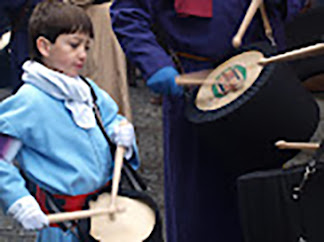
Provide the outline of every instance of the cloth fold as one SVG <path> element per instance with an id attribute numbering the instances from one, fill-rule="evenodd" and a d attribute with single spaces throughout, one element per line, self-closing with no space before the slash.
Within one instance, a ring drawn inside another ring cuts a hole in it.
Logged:
<path id="1" fill-rule="evenodd" d="M 64 104 L 67 109 L 71 111 L 73 120 L 75 124 L 82 128 L 87 129 L 92 128 L 96 126 L 96 122 L 93 110 L 93 101 L 90 89 L 87 85 L 79 76 L 75 77 L 70 77 L 62 73 L 52 70 L 48 68 L 42 64 L 35 61 L 26 61 L 23 65 L 24 72 L 22 76 L 22 80 L 26 83 L 34 85 L 43 91 L 57 99 L 64 100 Z"/>

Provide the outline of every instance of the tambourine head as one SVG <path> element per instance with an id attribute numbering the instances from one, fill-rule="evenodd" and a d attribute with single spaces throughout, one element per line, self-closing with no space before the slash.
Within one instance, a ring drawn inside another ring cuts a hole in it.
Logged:
<path id="1" fill-rule="evenodd" d="M 263 68 L 259 63 L 257 62 L 265 56 L 259 51 L 254 50 L 252 51 L 248 51 L 231 58 L 219 66 L 213 71 L 210 74 L 207 78 L 207 80 L 215 80 L 215 84 L 212 85 L 208 84 L 203 84 L 198 91 L 195 101 L 195 104 L 197 108 L 203 111 L 209 111 L 218 109 L 231 103 L 246 91 L 250 87 L 251 87 L 259 76 Z M 234 91 L 228 92 L 228 89 L 234 89 Z"/>
<path id="2" fill-rule="evenodd" d="M 121 196 L 118 196 L 116 202 L 120 207 L 125 208 L 125 211 L 115 214 L 115 219 L 111 220 L 108 214 L 91 217 L 91 226 L 90 235 L 101 242 L 141 242 L 148 238 L 153 230 L 156 222 L 155 212 L 146 204 L 139 200 Z M 111 198 L 110 194 L 106 193 L 100 195 L 96 201 L 92 201 L 89 203 L 90 209 L 107 209 Z"/>

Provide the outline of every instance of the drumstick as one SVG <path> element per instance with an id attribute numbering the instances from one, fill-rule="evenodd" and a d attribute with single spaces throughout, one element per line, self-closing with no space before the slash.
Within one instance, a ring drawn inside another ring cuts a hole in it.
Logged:
<path id="1" fill-rule="evenodd" d="M 121 175 L 121 171 L 123 164 L 123 160 L 125 152 L 125 147 L 121 146 L 117 146 L 117 148 L 115 154 L 115 161 L 113 175 L 112 183 L 111 198 L 110 203 L 108 208 L 110 217 L 113 221 L 114 219 L 115 213 L 118 212 L 123 211 L 123 209 L 121 209 L 117 206 L 116 201 L 116 200 L 118 193 L 119 184 Z M 120 122 L 120 126 L 124 126 L 128 123 L 125 119 Z"/>
<path id="2" fill-rule="evenodd" d="M 104 214 L 108 214 L 113 219 L 116 212 L 124 211 L 117 206 L 116 201 L 119 185 L 124 154 L 126 148 L 118 145 L 115 153 L 115 161 L 113 177 L 112 181 L 112 185 L 111 198 L 109 206 L 107 209 L 89 210 L 71 212 L 67 212 L 48 215 L 49 223 L 54 223 L 61 222 L 69 220 L 73 220 L 87 218 L 92 216 L 96 216 Z M 125 125 L 128 123 L 126 120 L 122 120 L 120 123 L 121 126 Z"/>
<path id="3" fill-rule="evenodd" d="M 324 52 L 324 43 L 318 43 L 311 46 L 306 47 L 295 50 L 289 51 L 285 53 L 270 57 L 266 57 L 262 58 L 258 61 L 258 64 L 263 65 L 265 65 L 276 62 L 294 60 L 304 58 L 311 56 L 316 55 L 322 52 Z M 207 78 L 211 70 L 207 70 L 194 73 L 196 72 L 181 75 L 177 77 L 176 78 L 175 80 L 178 85 L 203 85 L 201 84 L 211 85 L 215 84 L 215 80 L 211 78 L 209 79 Z"/>
<path id="4" fill-rule="evenodd" d="M 47 219 L 48 218 L 50 224 L 63 222 L 65 221 L 82 219 L 94 216 L 104 215 L 105 214 L 109 214 L 111 210 L 107 209 L 97 209 L 95 210 L 85 210 L 70 212 L 66 212 L 53 214 L 47 215 Z"/>
<path id="5" fill-rule="evenodd" d="M 176 84 L 181 85 L 200 85 L 208 83 L 213 84 L 215 84 L 215 82 L 213 79 L 209 79 L 209 81 L 207 78 L 209 75 L 213 70 L 214 69 L 206 69 L 208 70 L 204 70 L 190 73 L 182 74 L 176 77 L 175 80 Z"/>
<path id="6" fill-rule="evenodd" d="M 278 148 L 283 149 L 317 149 L 321 146 L 320 145 L 319 143 L 312 143 L 294 142 L 288 142 L 281 140 L 282 141 L 277 141 L 275 144 Z"/>
<path id="7" fill-rule="evenodd" d="M 271 43 L 272 46 L 276 46 L 276 43 L 273 36 L 273 31 L 271 26 L 270 23 L 269 19 L 266 12 L 265 4 L 263 3 L 261 3 L 260 8 L 261 15 L 264 26 L 266 38 L 267 37 Z"/>
<path id="8" fill-rule="evenodd" d="M 285 61 L 294 60 L 315 55 L 324 50 L 324 43 L 319 43 L 314 45 L 294 50 L 281 54 L 271 57 L 266 58 L 262 58 L 258 63 L 262 65 L 266 65 L 274 62 Z"/>
<path id="9" fill-rule="evenodd" d="M 237 48 L 242 45 L 241 44 L 243 36 L 245 33 L 257 10 L 260 6 L 263 1 L 261 0 L 252 0 L 250 5 L 244 18 L 241 24 L 237 33 L 233 38 L 232 41 L 232 45 L 236 48 Z"/>

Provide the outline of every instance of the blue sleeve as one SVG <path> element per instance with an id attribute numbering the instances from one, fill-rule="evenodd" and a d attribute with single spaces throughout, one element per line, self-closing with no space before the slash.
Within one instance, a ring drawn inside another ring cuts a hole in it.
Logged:
<path id="1" fill-rule="evenodd" d="M 28 139 L 28 138 L 24 136 L 25 132 L 21 132 L 19 124 L 22 122 L 28 126 L 28 122 L 40 122 L 36 117 L 40 116 L 34 113 L 31 107 L 34 100 L 28 96 L 20 95 L 16 94 L 0 102 L 0 133 L 10 136 L 22 141 Z M 22 177 L 18 169 L 11 163 L 5 160 L 4 157 L 0 157 L 0 204 L 1 208 L 5 211 L 17 200 L 21 198 L 30 194 L 25 185 L 25 181 Z M 17 156 L 19 153 L 17 150 Z"/>
<path id="2" fill-rule="evenodd" d="M 0 156 L 0 204 L 2 209 L 6 212 L 11 205 L 16 201 L 21 198 L 30 194 L 25 185 L 25 181 L 22 177 L 18 169 L 14 166 L 12 162 L 5 159 L 5 157 Z M 15 132 L 13 128 L 4 118 L 0 118 L 0 128 L 1 126 L 0 132 L 9 134 Z M 18 149 L 16 153 L 19 153 Z"/>
<path id="3" fill-rule="evenodd" d="M 171 58 L 158 43 L 154 34 L 151 28 L 154 23 L 153 18 L 154 12 L 152 6 L 155 1 L 145 0 L 124 0 L 122 1 L 114 1 L 114 2 L 111 8 L 111 16 L 113 29 L 128 59 L 136 65 L 140 69 L 145 80 L 158 70 L 166 66 L 174 66 Z"/>
<path id="4" fill-rule="evenodd" d="M 16 201 L 21 198 L 30 194 L 26 187 L 25 186 L 25 181 L 20 174 L 19 170 L 12 164 L 10 164 L 6 162 L 0 158 L 0 178 L 1 176 L 0 183 L 0 205 L 4 212 L 6 212 L 11 205 Z"/>

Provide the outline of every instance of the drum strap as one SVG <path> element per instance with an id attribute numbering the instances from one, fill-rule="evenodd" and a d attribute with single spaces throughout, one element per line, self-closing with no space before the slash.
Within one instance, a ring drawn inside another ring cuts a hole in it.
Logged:
<path id="1" fill-rule="evenodd" d="M 137 191 L 142 191 L 146 190 L 146 186 L 142 179 L 131 166 L 128 162 L 123 162 L 122 173 L 132 188 Z M 92 87 L 86 79 L 82 76 L 79 77 L 89 86 L 93 100 L 94 107 L 93 109 L 97 123 L 107 142 L 111 149 L 111 150 L 113 157 L 116 150 L 116 146 L 111 140 L 107 134 L 104 127 L 101 117 L 100 113 L 100 109 L 96 103 L 97 99 L 95 92 Z M 134 157 L 135 153 L 133 153 Z"/>
<path id="2" fill-rule="evenodd" d="M 300 182 L 298 186 L 293 187 L 292 196 L 293 199 L 295 200 L 299 200 L 301 196 L 307 182 L 313 174 L 317 171 L 316 166 L 317 164 L 324 152 L 324 140 L 322 140 L 320 146 L 316 151 L 311 159 L 308 161 L 306 167 L 305 165 L 305 170 L 301 181 Z"/>

